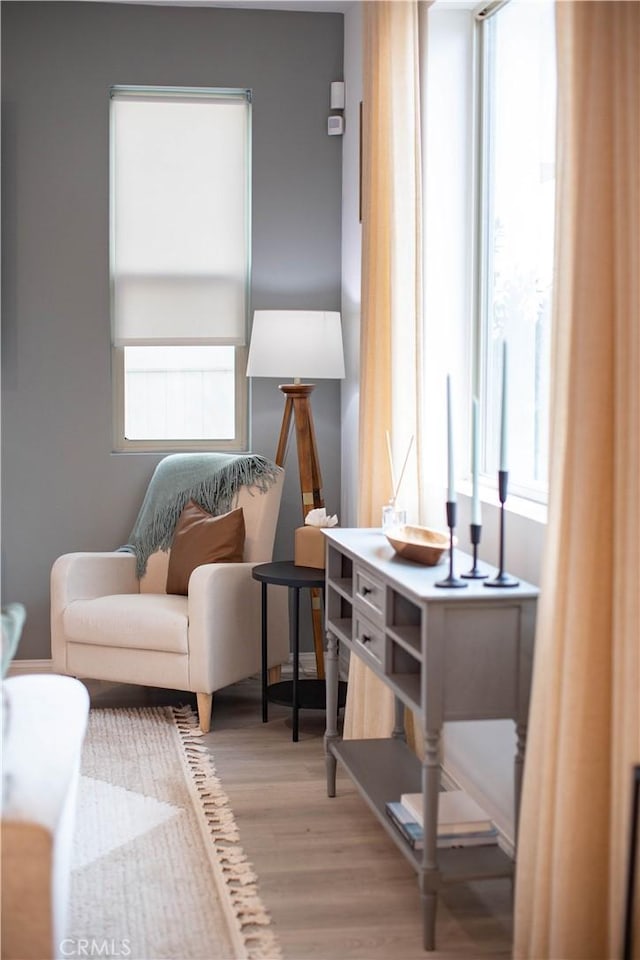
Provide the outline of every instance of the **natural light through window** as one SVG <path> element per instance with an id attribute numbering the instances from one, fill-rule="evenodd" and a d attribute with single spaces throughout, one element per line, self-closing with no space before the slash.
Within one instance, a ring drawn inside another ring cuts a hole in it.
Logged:
<path id="1" fill-rule="evenodd" d="M 193 346 L 149 347 L 125 347 L 125 435 L 129 440 L 170 438 L 178 440 L 207 439 L 212 437 L 230 440 L 234 437 L 235 423 L 234 380 L 234 348 L 229 346 Z"/>
<path id="2" fill-rule="evenodd" d="M 249 276 L 250 94 L 245 90 L 114 87 L 111 92 L 111 270 L 116 449 L 161 449 L 201 445 L 240 450 L 246 442 L 246 379 L 244 375 Z"/>
<path id="3" fill-rule="evenodd" d="M 507 340 L 509 356 L 509 461 L 510 491 L 544 501 L 547 487 L 551 308 L 553 284 L 555 173 L 555 103 L 556 91 L 554 14 L 553 3 L 546 0 L 512 0 L 481 24 L 482 37 L 481 126 L 482 140 L 481 215 L 479 305 L 480 329 L 479 385 L 485 413 L 484 471 L 494 479 L 498 462 L 502 341 Z"/>

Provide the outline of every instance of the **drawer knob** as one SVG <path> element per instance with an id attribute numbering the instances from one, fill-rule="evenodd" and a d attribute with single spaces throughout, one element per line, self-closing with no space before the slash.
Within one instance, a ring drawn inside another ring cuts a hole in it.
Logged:
<path id="1" fill-rule="evenodd" d="M 361 591 L 363 596 L 367 596 L 369 594 L 373 592 L 371 588 L 364 586 Z"/>
<path id="2" fill-rule="evenodd" d="M 364 634 L 363 634 L 361 639 L 363 644 L 364 645 L 370 642 L 371 642 L 371 636 Z"/>

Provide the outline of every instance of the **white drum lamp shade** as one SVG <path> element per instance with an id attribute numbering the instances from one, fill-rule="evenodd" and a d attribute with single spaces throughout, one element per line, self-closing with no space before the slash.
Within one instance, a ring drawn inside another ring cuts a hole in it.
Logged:
<path id="1" fill-rule="evenodd" d="M 342 379 L 345 375 L 344 358 L 340 316 L 339 312 L 294 310 L 256 310 L 254 316 L 247 368 L 247 377 L 271 377 L 299 379 Z"/>

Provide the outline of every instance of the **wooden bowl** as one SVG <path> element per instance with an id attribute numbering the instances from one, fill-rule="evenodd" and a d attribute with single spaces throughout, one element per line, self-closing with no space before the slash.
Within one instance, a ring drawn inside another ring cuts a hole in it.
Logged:
<path id="1" fill-rule="evenodd" d="M 444 552 L 448 549 L 450 540 L 449 534 L 420 526 L 407 525 L 390 528 L 384 533 L 397 554 L 403 558 L 425 565 L 433 566 L 438 564 Z"/>

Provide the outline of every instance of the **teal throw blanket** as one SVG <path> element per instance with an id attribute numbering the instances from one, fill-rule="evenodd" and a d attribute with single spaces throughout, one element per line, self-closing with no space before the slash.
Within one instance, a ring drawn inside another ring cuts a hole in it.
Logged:
<path id="1" fill-rule="evenodd" d="M 233 500 L 240 486 L 256 486 L 263 491 L 267 490 L 277 478 L 280 470 L 272 461 L 257 455 L 234 455 L 218 453 L 188 454 L 174 454 L 166 457 L 155 468 L 128 543 L 119 549 L 136 555 L 136 570 L 138 577 L 144 576 L 149 556 L 157 550 L 169 550 L 176 524 L 187 501 L 193 500 L 213 515 L 223 514 L 232 509 Z"/>

